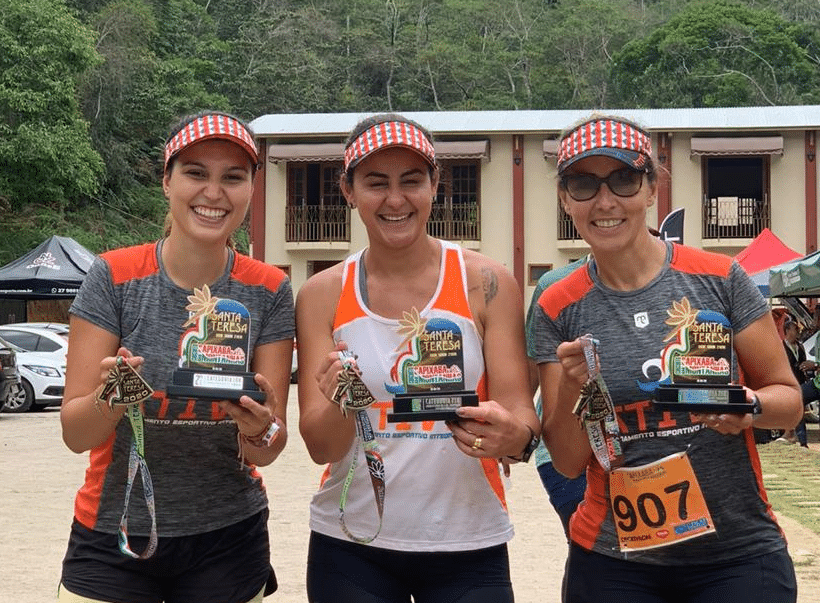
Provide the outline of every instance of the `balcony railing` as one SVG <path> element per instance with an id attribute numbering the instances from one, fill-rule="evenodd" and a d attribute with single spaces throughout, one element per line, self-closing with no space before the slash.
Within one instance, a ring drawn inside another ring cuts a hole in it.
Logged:
<path id="1" fill-rule="evenodd" d="M 705 198 L 703 204 L 703 239 L 753 239 L 765 228 L 770 226 L 770 210 L 767 198 L 716 197 L 714 198 Z"/>
<path id="2" fill-rule="evenodd" d="M 577 240 L 581 238 L 576 229 L 571 218 L 563 209 L 560 203 L 558 205 L 558 232 L 557 236 L 558 240 Z"/>
<path id="3" fill-rule="evenodd" d="M 350 242 L 350 211 L 348 205 L 318 206 L 306 206 L 286 206 L 286 241 L 291 242 Z"/>
<path id="4" fill-rule="evenodd" d="M 456 241 L 479 241 L 481 235 L 480 212 L 479 207 L 473 204 L 461 205 L 445 205 L 433 204 L 427 230 L 430 235 L 437 238 Z"/>

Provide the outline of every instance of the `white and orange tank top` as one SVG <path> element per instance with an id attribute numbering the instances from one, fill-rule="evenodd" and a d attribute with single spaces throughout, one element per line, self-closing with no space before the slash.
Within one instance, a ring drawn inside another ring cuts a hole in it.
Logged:
<path id="1" fill-rule="evenodd" d="M 435 293 L 424 308 L 407 308 L 402 319 L 387 319 L 368 310 L 361 292 L 363 250 L 345 260 L 343 286 L 334 321 L 334 340 L 344 341 L 356 356 L 363 380 L 378 401 L 367 410 L 384 463 L 386 485 L 383 528 L 371 546 L 395 550 L 435 552 L 473 550 L 503 544 L 513 537 L 513 529 L 508 516 L 500 470 L 496 460 L 470 458 L 458 449 L 444 421 L 392 423 L 387 420 L 394 394 L 432 389 L 477 391 L 480 400 L 488 398 L 481 339 L 472 318 L 468 300 L 465 264 L 460 246 L 441 240 L 442 254 L 439 280 Z M 351 462 L 356 454 L 357 467 L 346 498 L 345 521 L 352 534 L 374 534 L 378 526 L 378 511 L 360 440 L 356 439 L 341 462 L 329 464 L 311 504 L 310 528 L 319 533 L 347 541 L 339 523 L 339 502 Z"/>

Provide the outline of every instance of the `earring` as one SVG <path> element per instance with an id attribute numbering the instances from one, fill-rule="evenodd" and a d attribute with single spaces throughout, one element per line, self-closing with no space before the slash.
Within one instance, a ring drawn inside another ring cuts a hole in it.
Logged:
<path id="1" fill-rule="evenodd" d="M 349 202 L 348 205 L 349 208 L 352 209 L 356 209 L 357 207 L 356 203 L 354 202 Z"/>

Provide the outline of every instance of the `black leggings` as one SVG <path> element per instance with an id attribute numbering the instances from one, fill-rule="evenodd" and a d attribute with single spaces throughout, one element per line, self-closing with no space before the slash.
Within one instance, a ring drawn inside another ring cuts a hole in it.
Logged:
<path id="1" fill-rule="evenodd" d="M 684 566 L 649 565 L 587 551 L 572 543 L 567 566 L 567 603 L 795 603 L 797 594 L 796 578 L 792 562 L 786 549 L 754 557 L 744 558 L 731 562 Z"/>
<path id="2" fill-rule="evenodd" d="M 513 603 L 514 599 L 510 580 L 508 555 L 506 544 L 478 550 L 458 552 L 404 552 L 362 545 L 311 532 L 307 568 L 307 593 L 309 603 L 411 603 L 500 603 Z"/>

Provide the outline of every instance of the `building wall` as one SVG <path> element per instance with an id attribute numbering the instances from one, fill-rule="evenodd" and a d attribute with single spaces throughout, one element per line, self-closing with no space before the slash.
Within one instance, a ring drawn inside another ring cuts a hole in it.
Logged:
<path id="1" fill-rule="evenodd" d="M 534 287 L 528 284 L 530 264 L 549 264 L 560 267 L 587 253 L 589 249 L 583 241 L 557 241 L 558 208 L 555 157 L 544 157 L 543 140 L 551 136 L 540 131 L 523 134 L 524 200 L 523 215 L 524 301 L 528 303 Z M 350 243 L 285 243 L 285 211 L 287 195 L 287 162 L 275 164 L 268 161 L 266 179 L 265 261 L 271 264 L 290 266 L 294 292 L 308 279 L 309 263 L 315 260 L 338 261 L 367 245 L 367 233 L 356 211 L 352 213 Z M 509 133 L 490 134 L 490 159 L 482 161 L 480 186 L 482 239 L 479 244 L 470 246 L 502 263 L 512 272 L 514 268 L 513 173 L 513 135 Z M 783 131 L 785 154 L 770 156 L 771 230 L 790 247 L 805 254 L 805 159 L 803 130 Z M 671 209 L 685 208 L 684 243 L 732 255 L 744 248 L 751 240 L 741 239 L 718 241 L 702 239 L 702 157 L 690 155 L 692 133 L 678 131 L 671 134 Z M 664 216 L 658 216 L 656 204 L 648 211 L 647 224 L 656 228 Z M 653 135 L 653 144 L 657 145 L 657 135 Z"/>

